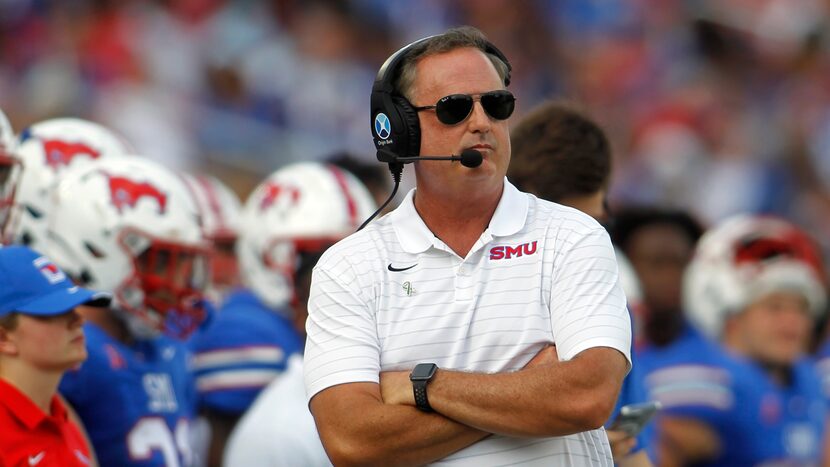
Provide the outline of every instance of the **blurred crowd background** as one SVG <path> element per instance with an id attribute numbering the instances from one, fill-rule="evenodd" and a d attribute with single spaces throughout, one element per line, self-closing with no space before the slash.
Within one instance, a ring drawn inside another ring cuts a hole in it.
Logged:
<path id="1" fill-rule="evenodd" d="M 369 126 L 369 94 L 377 68 L 390 53 L 410 41 L 462 23 L 479 27 L 512 61 L 518 117 L 546 98 L 568 98 L 582 105 L 608 132 L 614 149 L 615 173 L 610 196 L 611 205 L 646 203 L 688 209 L 707 225 L 740 211 L 777 213 L 804 226 L 828 249 L 830 242 L 830 32 L 830 0 L 497 0 L 1 0 L 0 5 L 0 106 L 9 116 L 16 131 L 50 117 L 75 116 L 99 122 L 123 134 L 141 153 L 176 168 L 215 174 L 244 196 L 265 174 L 291 161 L 322 159 L 344 150 L 374 161 Z"/>

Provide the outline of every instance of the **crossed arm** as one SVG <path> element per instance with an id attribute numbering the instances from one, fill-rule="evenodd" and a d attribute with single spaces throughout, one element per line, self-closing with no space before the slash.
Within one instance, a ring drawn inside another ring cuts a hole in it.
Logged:
<path id="1" fill-rule="evenodd" d="M 416 409 L 408 372 L 382 372 L 380 383 L 351 383 L 331 387 L 317 394 L 311 401 L 311 409 L 328 455 L 335 465 L 367 464 L 402 465 L 424 464 L 445 457 L 494 433 L 517 437 L 537 437 L 560 436 L 597 428 L 603 424 L 611 412 L 628 365 L 625 356 L 615 349 L 600 347 L 585 350 L 569 361 L 559 362 L 554 347 L 546 347 L 522 370 L 511 373 L 485 374 L 439 370 L 429 386 L 429 400 L 436 413 L 425 413 Z"/>

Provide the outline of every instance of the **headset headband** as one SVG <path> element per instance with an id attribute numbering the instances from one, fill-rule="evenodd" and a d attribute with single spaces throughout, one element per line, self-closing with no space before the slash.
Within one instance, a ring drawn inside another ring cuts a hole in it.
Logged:
<path id="1" fill-rule="evenodd" d="M 410 51 L 418 45 L 441 35 L 432 35 L 417 40 L 401 48 L 390 56 L 382 65 L 377 74 L 373 88 L 373 92 L 378 91 L 391 93 L 399 93 L 394 88 L 394 82 L 395 74 L 401 63 L 406 57 Z M 493 55 L 500 59 L 506 66 L 507 70 L 504 79 L 505 86 L 510 85 L 510 75 L 512 67 L 505 55 L 493 44 L 487 41 L 485 47 L 485 53 Z"/>

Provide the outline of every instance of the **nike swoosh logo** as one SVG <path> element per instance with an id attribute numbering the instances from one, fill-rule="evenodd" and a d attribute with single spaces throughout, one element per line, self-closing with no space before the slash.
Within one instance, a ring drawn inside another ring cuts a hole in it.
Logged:
<path id="1" fill-rule="evenodd" d="M 29 466 L 34 466 L 40 463 L 42 459 L 43 459 L 45 455 L 45 451 L 41 451 L 41 452 L 34 456 L 29 456 L 28 459 Z"/>
<path id="2" fill-rule="evenodd" d="M 416 263 L 411 266 L 403 268 L 397 268 L 393 267 L 391 263 L 388 266 L 388 270 L 392 272 L 400 272 L 408 270 L 413 268 L 418 264 Z"/>

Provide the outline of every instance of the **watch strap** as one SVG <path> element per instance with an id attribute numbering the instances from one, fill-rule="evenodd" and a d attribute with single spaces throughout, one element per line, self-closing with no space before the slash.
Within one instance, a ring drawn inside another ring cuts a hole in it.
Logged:
<path id="1" fill-rule="evenodd" d="M 428 400 L 426 387 L 429 381 L 425 380 L 419 381 L 412 381 L 415 402 L 417 408 L 423 411 L 428 412 L 432 412 L 433 410 L 430 405 Z"/>

